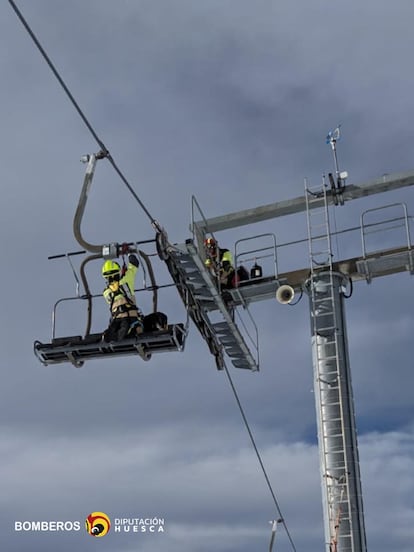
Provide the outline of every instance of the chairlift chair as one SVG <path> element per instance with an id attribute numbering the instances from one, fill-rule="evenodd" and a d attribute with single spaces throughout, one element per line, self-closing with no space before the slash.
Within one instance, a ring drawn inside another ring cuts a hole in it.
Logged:
<path id="1" fill-rule="evenodd" d="M 145 332 L 118 342 L 104 342 L 101 333 L 91 333 L 92 311 L 92 300 L 94 296 L 91 294 L 85 272 L 85 267 L 88 262 L 98 259 L 111 259 L 119 257 L 127 251 L 135 253 L 141 257 L 144 272 L 148 271 L 151 282 L 150 288 L 153 293 L 153 312 L 157 311 L 157 287 L 151 262 L 148 255 L 139 249 L 138 245 L 144 243 L 155 242 L 155 239 L 123 244 L 113 243 L 102 245 L 91 244 L 83 238 L 81 230 L 81 223 L 86 205 L 97 161 L 106 157 L 109 152 L 99 152 L 98 154 L 86 155 L 81 160 L 87 164 L 83 185 L 73 221 L 73 229 L 74 235 L 79 244 L 92 254 L 84 259 L 80 267 L 80 275 L 85 293 L 82 297 L 79 293 L 80 282 L 71 261 L 71 256 L 85 253 L 85 251 L 57 255 L 49 258 L 67 257 L 76 281 L 76 297 L 62 299 L 55 303 L 53 311 L 52 337 L 50 342 L 43 343 L 37 339 L 34 343 L 34 352 L 38 359 L 45 365 L 65 363 L 70 362 L 76 367 L 81 367 L 86 360 L 104 358 L 124 357 L 130 355 L 138 355 L 145 360 L 149 360 L 153 354 L 174 351 L 183 351 L 189 323 L 188 314 L 186 323 L 171 324 L 164 328 L 149 332 Z M 73 299 L 87 300 L 87 323 L 85 332 L 83 336 L 78 335 L 63 337 L 55 337 L 55 323 L 56 307 L 60 302 Z"/>

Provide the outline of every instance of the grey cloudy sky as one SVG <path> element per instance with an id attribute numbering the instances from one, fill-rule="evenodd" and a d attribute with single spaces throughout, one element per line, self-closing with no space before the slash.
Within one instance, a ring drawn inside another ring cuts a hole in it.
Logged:
<path id="1" fill-rule="evenodd" d="M 191 328 L 185 352 L 159 355 L 147 364 L 136 358 L 112 361 L 92 361 L 79 371 L 68 365 L 42 367 L 32 353 L 33 340 L 49 340 L 51 307 L 58 298 L 75 294 L 74 280 L 65 262 L 46 260 L 49 255 L 78 249 L 71 226 L 84 174 L 79 156 L 98 148 L 6 1 L 0 5 L 0 123 L 1 194 L 0 211 L 4 292 L 1 319 L 2 379 L 0 409 L 1 454 L 0 543 L 5 552 L 96 550 L 108 552 L 257 552 L 268 549 L 274 507 L 224 373 L 219 373 L 195 328 Z M 413 6 L 411 1 L 294 1 L 96 0 L 80 1 L 22 0 L 17 3 L 90 121 L 152 215 L 166 227 L 172 242 L 183 243 L 189 235 L 191 197 L 194 193 L 208 217 L 302 195 L 304 176 L 319 184 L 322 172 L 332 169 L 331 153 L 325 143 L 327 131 L 342 123 L 343 138 L 338 145 L 341 166 L 349 171 L 353 183 L 413 169 Z M 358 428 L 368 547 L 377 552 L 411 552 L 414 535 L 414 466 L 412 329 L 414 324 L 412 280 L 408 273 L 357 285 L 346 307 Z M 261 369 L 259 374 L 231 371 L 298 552 L 323 551 L 323 533 L 307 299 L 292 308 L 270 303 L 252 305 L 260 333 Z M 103 161 L 98 166 L 83 225 L 84 236 L 93 243 L 153 238 L 151 224 L 108 164 Z M 83 520 L 91 511 L 102 511 L 113 517 L 165 517 L 165 534 L 111 534 L 98 540 L 81 533 L 15 533 L 14 520 Z M 224 244 L 231 247 L 236 239 L 264 231 L 275 232 L 281 243 L 307 236 L 305 214 L 285 220 L 223 233 Z M 358 224 L 363 209 L 403 200 L 414 211 L 413 190 L 352 202 L 334 213 L 338 229 Z M 62 309 L 58 324 L 59 334 L 82 334 L 86 316 L 81 307 Z M 163 292 L 160 305 L 172 322 L 184 321 L 185 313 L 174 291 Z M 306 248 L 285 248 L 280 255 L 281 271 L 307 265 Z M 358 232 L 336 242 L 337 255 L 358 254 L 361 248 Z M 98 264 L 89 270 L 95 293 L 103 289 Z M 105 327 L 108 315 L 102 303 L 93 327 L 98 331 Z M 281 530 L 275 545 L 278 552 L 291 550 L 286 534 Z M 168 283 L 166 269 L 157 263 L 158 283 Z M 150 306 L 149 296 L 138 298 L 144 309 Z M 382 245 L 385 237 L 373 237 L 372 246 Z"/>

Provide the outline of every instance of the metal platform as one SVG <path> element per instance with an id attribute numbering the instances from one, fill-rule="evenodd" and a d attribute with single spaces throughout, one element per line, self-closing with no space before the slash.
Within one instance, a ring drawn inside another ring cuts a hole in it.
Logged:
<path id="1" fill-rule="evenodd" d="M 149 360 L 153 354 L 174 351 L 182 351 L 185 343 L 186 329 L 183 324 L 170 325 L 164 330 L 144 333 L 134 338 L 126 339 L 119 342 L 113 342 L 107 343 L 102 341 L 102 334 L 91 334 L 85 337 L 77 336 L 64 337 L 53 339 L 51 343 L 44 344 L 39 341 L 34 341 L 34 351 L 39 360 L 45 365 L 57 364 L 70 362 L 77 367 L 81 367 L 86 360 L 117 357 L 134 355 L 138 355 L 145 360 Z"/>
<path id="2" fill-rule="evenodd" d="M 183 244 L 168 247 L 168 257 L 165 262 L 188 311 L 191 317 L 201 334 L 208 344 L 210 351 L 215 357 L 218 370 L 224 368 L 223 351 L 227 354 L 235 367 L 255 371 L 259 370 L 258 353 L 258 348 L 256 344 L 256 355 L 254 356 L 247 345 L 243 336 L 234 320 L 234 312 L 233 305 L 229 306 L 224 300 L 222 294 L 218 291 L 217 286 L 194 245 L 193 240 L 189 239 Z M 220 320 L 213 320 L 210 314 L 214 311 L 220 315 Z"/>
<path id="3" fill-rule="evenodd" d="M 332 262 L 332 269 L 349 277 L 355 282 L 364 281 L 370 283 L 372 279 L 392 274 L 405 272 L 414 273 L 414 250 L 409 246 L 404 246 L 367 254 L 365 256 L 354 257 L 336 262 Z M 309 267 L 280 273 L 277 279 L 273 277 L 264 278 L 259 281 L 251 280 L 241 283 L 237 289 L 229 290 L 236 305 L 242 304 L 244 300 L 248 303 L 268 299 L 274 297 L 278 286 L 287 283 L 294 288 L 296 292 L 300 291 L 310 274 Z"/>
<path id="4" fill-rule="evenodd" d="M 362 259 L 355 262 L 356 269 L 359 274 L 364 276 L 367 281 L 369 282 L 373 279 L 371 278 L 392 274 L 399 272 L 408 271 L 413 275 L 414 269 L 413 249 L 404 248 L 403 250 L 396 250 L 389 252 L 380 252 L 376 254 L 372 254 L 368 257 Z"/>
<path id="5" fill-rule="evenodd" d="M 250 304 L 248 303 L 271 299 L 275 299 L 277 290 L 281 285 L 289 283 L 286 278 L 272 277 L 264 277 L 259 279 L 253 279 L 241 282 L 240 282 L 238 287 L 233 289 L 229 290 L 233 302 L 236 306 Z M 299 285 L 295 291 L 300 289 Z"/>
<path id="6" fill-rule="evenodd" d="M 400 272 L 407 271 L 414 274 L 414 250 L 407 247 L 401 247 L 379 252 L 373 252 L 363 257 L 356 257 L 333 263 L 333 269 L 348 276 L 355 282 L 365 280 L 369 283 L 372 279 Z M 309 267 L 280 274 L 277 278 L 273 276 L 249 280 L 240 283 L 238 287 L 230 290 L 226 290 L 232 299 L 232 304 L 239 306 L 269 299 L 275 299 L 277 290 L 280 285 L 288 284 L 298 292 L 303 288 L 303 284 L 309 276 Z M 199 297 L 206 312 L 220 309 L 216 302 L 200 295 Z"/>

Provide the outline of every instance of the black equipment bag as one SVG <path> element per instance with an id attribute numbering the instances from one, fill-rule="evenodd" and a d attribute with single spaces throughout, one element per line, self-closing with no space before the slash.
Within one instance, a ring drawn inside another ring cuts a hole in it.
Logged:
<path id="1" fill-rule="evenodd" d="M 240 266 L 237 270 L 237 273 L 233 272 L 231 276 L 231 281 L 229 286 L 227 286 L 227 289 L 237 287 L 237 286 L 240 282 L 249 280 L 249 275 L 247 271 L 244 266 Z"/>
<path id="2" fill-rule="evenodd" d="M 239 281 L 244 281 L 249 280 L 249 274 L 245 267 L 242 264 L 237 270 L 237 275 L 239 279 Z"/>
<path id="3" fill-rule="evenodd" d="M 154 331 L 167 329 L 168 322 L 167 315 L 161 312 L 157 312 L 144 316 L 143 320 L 144 332 L 150 332 Z"/>

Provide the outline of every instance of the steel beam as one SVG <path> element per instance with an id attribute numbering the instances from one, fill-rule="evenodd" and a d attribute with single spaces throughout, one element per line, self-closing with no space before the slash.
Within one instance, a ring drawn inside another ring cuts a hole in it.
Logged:
<path id="1" fill-rule="evenodd" d="M 204 231 L 214 232 L 251 224 L 271 219 L 306 211 L 306 203 L 305 196 L 301 196 L 296 198 L 240 211 L 196 222 L 195 225 Z M 345 202 L 379 193 L 382 193 L 414 185 L 414 171 L 411 172 L 386 175 L 368 182 L 356 185 L 351 184 L 346 186 L 341 193 Z M 327 190 L 327 196 L 328 204 L 333 205 L 334 199 L 331 190 Z M 320 202 L 316 201 L 312 203 L 312 208 L 322 207 L 324 204 L 324 200 L 322 196 Z"/>

